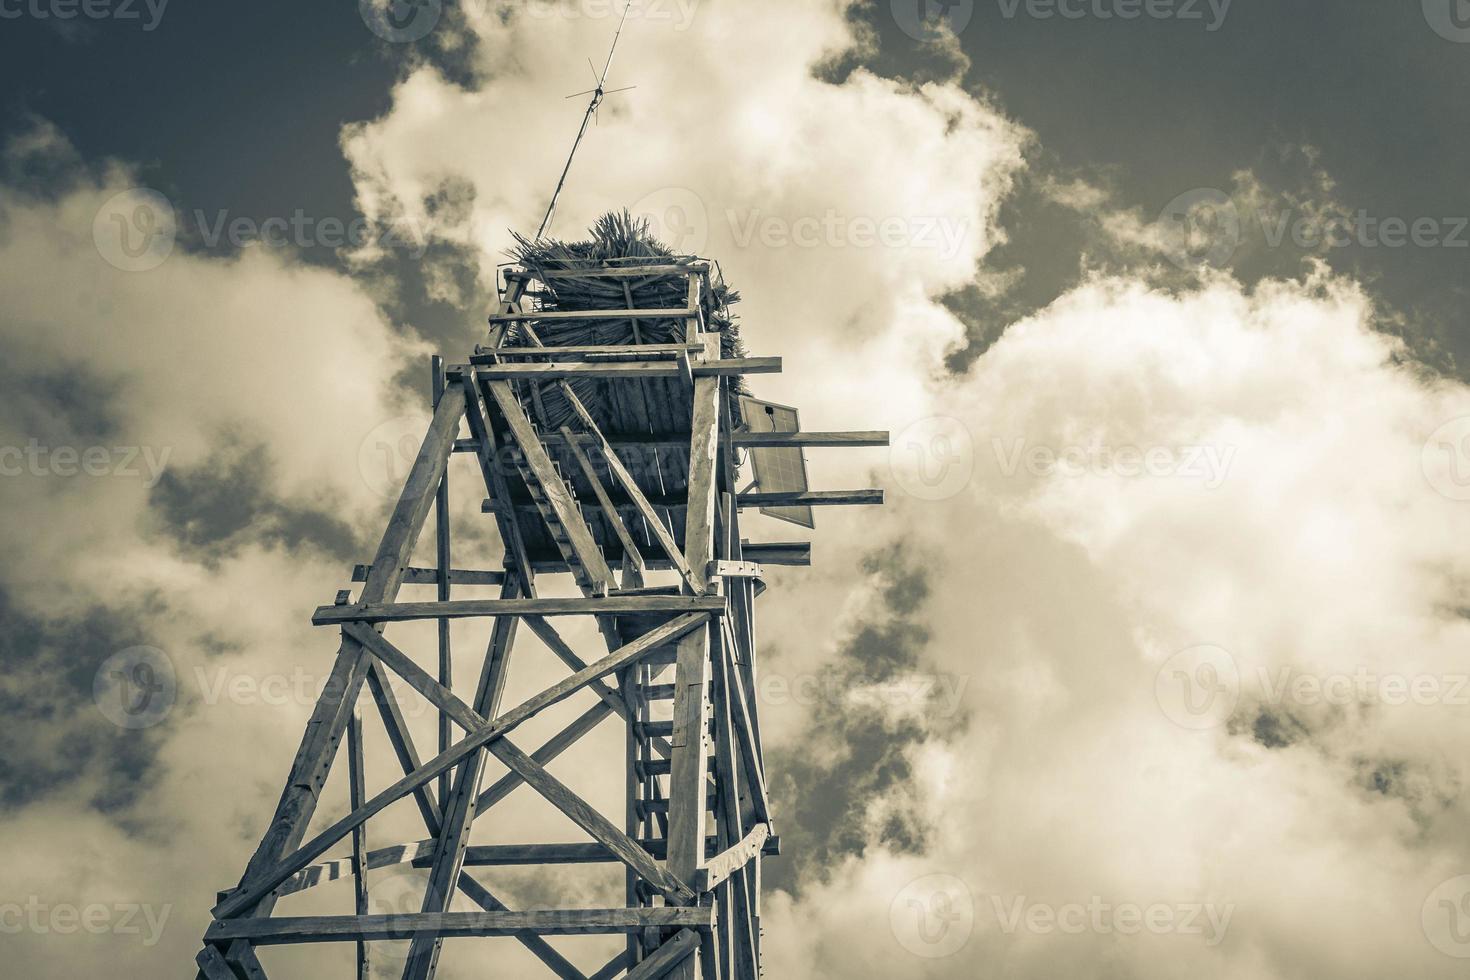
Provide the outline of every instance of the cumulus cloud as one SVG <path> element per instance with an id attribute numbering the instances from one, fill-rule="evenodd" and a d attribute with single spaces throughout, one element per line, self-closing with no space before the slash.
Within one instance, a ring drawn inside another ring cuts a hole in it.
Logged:
<path id="1" fill-rule="evenodd" d="M 1100 964 L 1127 976 L 1375 976 L 1406 969 L 1418 976 L 1453 976 L 1458 965 L 1435 946 L 1450 935 L 1432 890 L 1462 872 L 1463 768 L 1454 751 L 1470 721 L 1462 656 L 1468 626 L 1457 599 L 1467 566 L 1457 542 L 1470 515 L 1453 497 L 1452 447 L 1434 433 L 1470 411 L 1470 393 L 1401 364 L 1401 344 L 1374 329 L 1374 310 L 1356 285 L 1321 271 L 1300 281 L 1270 281 L 1248 291 L 1224 277 L 1173 295 L 1133 279 L 1095 279 L 1007 331 L 965 378 L 937 395 L 935 410 L 962 421 L 973 451 L 972 479 L 946 500 L 901 499 L 892 516 L 902 540 L 938 555 L 923 618 L 928 669 L 967 680 L 968 729 L 936 733 L 907 748 L 915 773 L 905 804 L 919 822 L 935 827 L 918 853 L 871 836 L 867 856 L 832 866 L 828 885 L 773 904 L 773 957 L 791 976 L 972 975 L 976 963 L 1003 964 L 1010 977 L 1096 974 Z M 1156 908 L 1157 931 L 1126 918 L 1124 907 Z M 900 471 L 900 483 L 923 490 L 918 470 Z M 1290 719 L 1289 738 L 1262 718 Z"/>

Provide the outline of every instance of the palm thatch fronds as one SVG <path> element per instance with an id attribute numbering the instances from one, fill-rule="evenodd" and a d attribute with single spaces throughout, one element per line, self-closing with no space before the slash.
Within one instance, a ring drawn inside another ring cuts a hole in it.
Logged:
<path id="1" fill-rule="evenodd" d="M 569 242 L 545 238 L 532 240 L 517 234 L 510 255 L 524 271 L 535 277 L 535 287 L 525 295 L 537 310 L 565 312 L 584 310 L 681 309 L 687 306 L 689 284 L 687 274 L 666 271 L 631 277 L 599 277 L 591 273 L 616 268 L 686 266 L 702 259 L 677 254 L 653 236 L 648 222 L 624 210 L 606 213 L 595 222 L 586 240 Z M 678 318 L 639 317 L 615 319 L 562 319 L 538 322 L 534 331 L 545 346 L 583 346 L 680 343 L 685 340 L 686 320 Z M 719 331 L 722 358 L 745 357 L 737 323 L 729 308 L 740 299 L 710 262 L 709 288 L 703 297 L 706 329 Z M 617 414 L 609 403 L 607 385 L 580 380 L 572 387 L 595 415 Z M 561 426 L 573 413 L 556 390 L 548 385 L 535 393 L 548 424 Z M 519 323 L 512 323 L 500 343 L 506 346 L 533 346 Z M 546 277 L 542 274 L 586 271 L 590 275 Z M 733 391 L 744 393 L 743 379 L 734 378 Z M 644 386 L 646 394 L 661 386 Z"/>

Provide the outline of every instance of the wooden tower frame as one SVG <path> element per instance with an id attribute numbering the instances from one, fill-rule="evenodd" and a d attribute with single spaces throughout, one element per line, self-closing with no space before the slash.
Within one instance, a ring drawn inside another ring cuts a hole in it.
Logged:
<path id="1" fill-rule="evenodd" d="M 748 507 L 882 503 L 882 491 L 739 493 L 737 453 L 746 447 L 887 446 L 882 432 L 751 433 L 738 425 L 737 377 L 780 371 L 780 358 L 731 356 L 716 325 L 718 266 L 693 256 L 510 270 L 487 347 L 448 369 L 434 358 L 434 414 L 372 562 L 353 570 L 361 589 L 315 611 L 313 622 L 342 632 L 331 676 L 311 716 L 273 818 L 236 888 L 222 892 L 197 960 L 201 980 L 265 978 L 256 946 L 324 942 L 356 943 L 356 977 L 367 980 L 372 941 L 407 941 L 404 980 L 429 980 L 445 938 L 512 937 L 564 980 L 662 977 L 751 980 L 761 973 L 760 887 L 762 857 L 777 852 L 760 738 L 754 600 L 764 589 L 762 564 L 808 564 L 810 545 L 743 541 L 738 516 Z M 470 869 L 599 862 L 624 865 L 624 905 L 616 908 L 510 910 Z M 625 727 L 625 812 L 607 817 L 550 773 L 550 763 L 600 723 L 616 714 Z M 450 562 L 448 461 L 454 453 L 474 454 L 505 555 L 500 570 L 462 570 Z M 471 845 L 471 823 L 525 783 L 587 833 L 588 842 Z M 515 639 L 524 626 L 570 668 L 564 679 L 507 711 L 500 703 Z M 370 915 L 367 871 L 405 863 L 429 871 L 421 913 Z M 449 621 L 482 616 L 493 621 L 477 689 L 463 697 L 451 688 Z M 359 696 L 365 688 L 384 725 L 403 778 L 368 797 Z M 354 881 L 352 915 L 274 916 L 279 899 L 338 877 Z M 371 850 L 368 818 L 408 797 L 423 817 L 425 840 Z M 438 753 L 423 761 L 390 683 L 396 675 L 438 710 Z M 622 934 L 627 940 L 602 968 L 584 974 L 546 939 L 570 934 Z M 530 753 L 511 741 L 522 723 L 574 695 L 589 702 L 575 721 Z M 317 801 L 345 741 L 351 813 L 307 838 Z M 437 671 L 432 672 L 384 636 L 388 623 L 438 621 Z M 568 276 L 626 298 L 614 308 L 569 309 L 546 300 Z M 607 646 L 596 656 L 579 655 L 551 623 L 558 617 L 589 617 Z M 436 511 L 436 565 L 414 568 L 410 559 L 432 508 Z M 636 293 L 674 282 L 688 298 L 682 306 L 638 306 Z M 577 588 L 572 597 L 542 596 L 543 576 L 568 575 Z M 565 338 L 568 324 L 587 329 L 591 343 L 542 343 L 537 329 Z M 498 586 L 498 598 L 451 598 L 454 588 Z M 434 587 L 433 601 L 400 600 L 403 586 Z M 492 755 L 508 772 L 486 787 L 481 774 Z M 454 895 L 461 894 L 479 911 L 453 911 Z M 327 852 L 349 840 L 351 855 L 329 860 Z"/>

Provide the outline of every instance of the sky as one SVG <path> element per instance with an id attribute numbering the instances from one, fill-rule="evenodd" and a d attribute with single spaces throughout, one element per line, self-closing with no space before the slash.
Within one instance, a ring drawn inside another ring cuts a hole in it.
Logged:
<path id="1" fill-rule="evenodd" d="M 579 154 L 550 232 L 572 238 L 606 210 L 628 207 L 677 248 L 715 257 L 736 289 L 746 346 L 785 358 L 783 374 L 754 379 L 757 395 L 800 407 L 805 429 L 891 429 L 890 450 L 810 450 L 814 486 L 885 488 L 887 506 L 819 512 L 811 569 L 774 569 L 760 609 L 762 724 L 783 855 L 765 863 L 766 975 L 778 977 L 1458 977 L 1470 955 L 1470 847 L 1465 840 L 1470 562 L 1457 545 L 1470 529 L 1470 331 L 1466 331 L 1470 140 L 1456 113 L 1470 75 L 1470 20 L 1457 0 L 1355 5 L 1244 0 L 745 0 L 649 0 L 633 7 L 610 78 L 617 86 Z M 4 496 L 0 653 L 0 924 L 9 969 L 27 977 L 160 976 L 193 959 L 217 891 L 233 884 L 264 828 L 336 643 L 306 623 L 371 553 L 426 417 L 429 354 L 457 357 L 480 339 L 512 230 L 534 232 L 581 115 L 579 92 L 613 36 L 617 11 L 599 0 L 402 4 L 391 21 L 363 5 L 0 2 L 0 491 Z M 505 873 L 493 879 L 511 906 L 603 901 L 610 878 Z M 622 785 L 596 753 L 621 744 L 609 727 L 553 770 L 592 800 L 616 801 Z M 476 842 L 533 839 L 559 818 L 527 793 L 478 823 Z M 465 564 L 493 564 L 499 553 L 472 490 L 452 496 Z M 511 942 L 449 943 L 442 977 L 527 962 Z M 348 949 L 265 952 L 273 976 L 347 974 Z M 376 908 L 416 907 L 411 872 L 370 878 Z M 559 675 L 534 655 L 512 670 L 508 699 L 530 695 Z M 346 911 L 351 890 L 337 884 L 289 900 L 300 913 Z M 386 810 L 376 843 L 416 839 L 413 809 Z M 595 939 L 561 943 L 590 972 L 608 955 Z M 587 705 L 572 701 L 527 733 L 548 735 Z M 142 713 L 117 710 L 123 684 L 150 692 Z M 749 536 L 789 540 L 797 530 L 759 518 Z M 337 773 L 318 819 L 347 810 Z M 483 643 L 483 626 L 456 625 L 457 650 Z M 426 744 L 435 719 L 422 707 L 408 717 Z"/>

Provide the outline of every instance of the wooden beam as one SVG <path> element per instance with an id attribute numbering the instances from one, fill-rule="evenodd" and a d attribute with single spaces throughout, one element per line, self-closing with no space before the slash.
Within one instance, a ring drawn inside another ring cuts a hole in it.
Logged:
<path id="1" fill-rule="evenodd" d="M 461 876 L 465 848 L 468 844 L 470 827 L 477 814 L 476 804 L 483 768 L 484 752 L 474 752 L 467 756 L 455 771 L 452 792 L 442 792 L 444 820 L 426 887 L 422 913 L 448 912 Z M 519 620 L 510 616 L 496 620 L 486 652 L 476 693 L 473 711 L 482 718 L 498 714 Z M 416 937 L 412 940 L 402 975 L 404 980 L 426 980 L 434 975 L 442 947 L 439 938 Z M 516 598 L 520 590 L 521 575 L 519 571 L 509 577 L 502 587 L 501 598 Z M 364 627 L 350 626 L 362 636 L 375 638 L 371 647 L 376 654 L 385 648 L 396 650 L 376 633 Z M 439 714 L 447 721 L 453 716 L 449 706 L 442 703 Z M 441 677 L 440 689 L 446 696 L 453 693 Z M 441 751 L 447 749 L 450 739 L 443 735 Z M 413 679 L 400 668 L 398 672 L 412 683 Z M 410 660 L 406 666 L 417 667 Z"/>
<path id="2" fill-rule="evenodd" d="M 405 940 L 417 934 L 444 937 L 495 937 L 521 934 L 556 935 L 616 934 L 647 928 L 711 928 L 715 919 L 713 908 L 696 906 L 629 909 L 526 910 L 522 911 L 395 914 L 365 916 L 319 916 L 233 919 L 214 922 L 206 933 L 206 941 L 213 944 L 240 939 L 263 945 L 357 941 Z"/>
<path id="3" fill-rule="evenodd" d="M 606 847 L 676 906 L 694 903 L 696 896 L 680 875 L 656 862 L 635 840 L 601 814 L 505 739 L 499 739 L 489 743 L 488 749 L 509 768 L 521 775 L 528 784 L 592 837 Z"/>
<path id="4" fill-rule="evenodd" d="M 550 970 L 563 980 L 588 980 L 585 976 L 553 947 L 537 934 L 517 933 L 515 938 L 542 961 Z M 479 881 L 465 872 L 458 877 L 459 888 L 486 912 L 506 912 L 510 910 Z M 436 937 L 436 942 L 443 938 Z"/>
<path id="5" fill-rule="evenodd" d="M 741 448 L 765 447 L 852 448 L 881 447 L 889 444 L 889 433 L 874 431 L 834 432 L 814 431 L 793 433 L 777 432 L 740 432 L 721 436 L 722 444 L 727 442 Z M 688 451 L 690 442 L 681 435 L 670 433 L 666 435 L 634 436 L 610 436 L 605 439 L 613 448 L 658 449 Z M 541 435 L 542 444 L 549 446 L 560 446 L 566 444 L 564 438 L 555 432 Z M 455 452 L 463 453 L 476 451 L 477 445 L 472 438 L 456 441 Z M 597 440 L 589 435 L 579 434 L 576 440 L 583 445 L 595 445 Z"/>
<path id="6" fill-rule="evenodd" d="M 256 887 L 256 879 L 277 865 L 282 856 L 300 842 L 306 832 L 372 658 L 357 642 L 342 643 L 324 693 L 316 703 L 270 825 L 242 875 L 241 888 L 254 893 L 250 902 L 237 909 L 268 917 L 276 901 L 269 890 Z M 372 562 L 375 568 L 362 589 L 363 601 L 375 603 L 394 598 L 402 582 L 402 573 L 425 522 L 435 489 L 444 471 L 466 406 L 463 395 L 446 394 L 439 402 Z M 236 943 L 226 952 L 226 960 L 237 965 L 253 956 L 248 943 Z"/>
<path id="7" fill-rule="evenodd" d="M 348 731 L 349 787 L 349 809 L 355 809 L 365 803 L 365 771 L 362 740 L 363 736 L 360 708 L 355 705 Z M 360 916 L 369 914 L 369 900 L 366 875 L 367 838 L 365 824 L 353 829 L 351 836 L 352 849 L 351 864 L 354 887 L 354 912 Z M 365 941 L 358 941 L 356 951 L 356 972 L 358 980 L 371 980 L 370 948 Z"/>
<path id="8" fill-rule="evenodd" d="M 812 546 L 810 542 L 758 542 L 742 541 L 742 558 L 766 565 L 797 566 L 807 566 L 811 564 L 811 556 Z"/>
<path id="9" fill-rule="evenodd" d="M 685 544 L 685 558 L 693 573 L 692 589 L 700 593 L 708 591 L 707 567 L 714 558 L 713 532 L 716 494 L 715 484 L 721 390 L 719 378 L 701 377 L 695 380 L 690 445 L 690 465 L 688 478 Z"/>
<path id="10" fill-rule="evenodd" d="M 535 480 L 549 507 L 554 511 L 572 554 L 563 554 L 569 561 L 576 560 L 582 567 L 588 582 L 583 584 L 594 593 L 604 593 L 613 582 L 613 576 L 587 523 L 563 479 L 541 445 L 537 433 L 507 382 L 493 380 L 488 387 L 500 408 Z"/>
<path id="11" fill-rule="evenodd" d="M 506 574 L 501 571 L 452 569 L 448 572 L 450 585 L 477 586 L 497 586 L 503 583 Z M 403 570 L 402 585 L 437 585 L 439 570 L 435 568 L 421 567 L 408 567 Z M 355 582 L 365 582 L 372 566 L 364 564 L 356 564 L 353 569 L 351 580 Z"/>
<path id="12" fill-rule="evenodd" d="M 487 491 L 491 494 L 489 502 L 496 516 L 497 526 L 505 548 L 510 551 L 516 564 L 523 571 L 522 586 L 530 597 L 536 596 L 530 561 L 511 500 L 510 491 L 505 476 L 495 458 L 495 437 L 478 384 L 466 373 L 459 382 L 465 398 L 467 420 L 477 451 L 477 459 Z"/>
<path id="13" fill-rule="evenodd" d="M 750 830 L 742 840 L 717 856 L 710 858 L 705 866 L 693 877 L 696 891 L 705 892 L 713 889 L 763 851 L 764 843 L 770 835 L 769 825 L 760 823 Z"/>
<path id="14" fill-rule="evenodd" d="M 699 942 L 698 934 L 686 928 L 660 945 L 657 950 L 627 973 L 624 980 L 652 980 L 667 975 L 670 969 L 681 963 L 693 953 Z"/>
<path id="15" fill-rule="evenodd" d="M 470 359 L 470 363 L 476 365 L 501 363 L 501 357 L 549 357 L 555 360 L 579 360 L 607 356 L 638 356 L 655 359 L 673 358 L 680 353 L 703 350 L 703 344 L 676 343 L 672 344 L 580 345 L 536 346 L 516 346 L 480 347 Z"/>
<path id="16" fill-rule="evenodd" d="M 470 366 L 455 366 L 461 372 L 472 372 L 483 381 L 501 381 L 525 378 L 545 380 L 598 378 L 615 379 L 680 378 L 680 366 L 671 362 L 647 361 L 605 362 L 531 363 Z M 695 377 L 781 373 L 783 360 L 779 357 L 755 357 L 699 361 L 692 368 Z"/>
<path id="17" fill-rule="evenodd" d="M 553 321 L 603 319 L 683 319 L 697 314 L 697 309 L 679 308 L 648 308 L 644 309 L 599 309 L 515 312 L 490 315 L 490 323 L 501 323 L 535 321 Z"/>
<path id="18" fill-rule="evenodd" d="M 599 701 L 532 753 L 532 760 L 543 766 L 548 764 L 613 713 L 604 702 Z M 499 802 L 525 782 L 518 773 L 509 772 L 481 793 L 477 801 L 477 811 L 482 813 Z"/>
<path id="19" fill-rule="evenodd" d="M 737 496 L 739 507 L 804 506 L 861 505 L 881 505 L 884 501 L 884 491 L 880 489 L 863 489 L 859 490 L 746 493 Z"/>
<path id="20" fill-rule="evenodd" d="M 644 580 L 645 564 L 634 538 L 611 501 L 598 473 L 591 461 L 573 437 L 570 429 L 564 426 L 559 430 L 568 449 L 591 486 L 607 520 L 624 549 L 625 567 L 633 568 L 633 577 L 640 583 Z"/>
<path id="21" fill-rule="evenodd" d="M 569 598 L 454 600 L 447 602 L 406 602 L 319 607 L 312 616 L 314 625 L 338 625 L 352 622 L 379 623 L 445 618 L 470 618 L 508 616 L 558 616 L 704 613 L 717 616 L 723 614 L 725 603 L 723 598 L 716 596 L 612 596 L 596 598 Z"/>
<path id="22" fill-rule="evenodd" d="M 422 764 L 410 730 L 404 718 L 391 685 L 391 679 L 380 662 L 374 658 L 370 664 L 367 680 L 384 725 L 386 734 L 405 775 L 413 772 Z M 412 792 L 429 834 L 438 836 L 441 825 L 441 813 L 434 797 L 427 786 L 419 786 Z"/>
<path id="23" fill-rule="evenodd" d="M 494 746 L 506 742 L 505 735 L 521 723 L 580 689 L 590 679 L 630 663 L 689 631 L 700 628 L 709 620 L 707 616 L 691 613 L 652 630 L 581 672 L 561 681 L 487 724 L 450 692 L 436 691 L 437 683 L 416 665 L 408 672 L 416 676 L 431 700 L 452 711 L 458 723 L 473 729 L 472 733 L 318 834 L 315 838 L 253 879 L 212 910 L 217 918 L 237 916 L 294 874 L 306 867 L 356 826 L 460 761 L 463 757 L 487 745 Z M 374 643 L 373 653 L 399 652 L 380 637 Z M 503 754 L 491 748 L 498 758 L 521 760 L 522 754 L 512 747 Z M 524 761 L 539 769 L 527 756 Z M 526 773 L 511 765 L 525 778 Z M 358 630 L 358 636 L 370 631 Z"/>
<path id="24" fill-rule="evenodd" d="M 545 270 L 537 268 L 530 268 L 507 271 L 506 276 L 545 280 L 568 278 L 645 278 L 707 273 L 709 269 L 708 261 L 648 265 L 610 266 L 598 268 Z"/>
<path id="25" fill-rule="evenodd" d="M 742 508 L 782 506 L 834 506 L 883 505 L 885 491 L 881 489 L 861 489 L 833 491 L 748 492 L 738 495 L 737 503 Z M 687 497 L 679 496 L 644 497 L 649 507 L 673 508 L 686 505 Z M 641 509 L 630 494 L 630 499 L 615 498 L 613 503 L 620 510 Z M 522 497 L 513 501 L 517 511 L 526 512 L 534 509 L 534 503 Z M 581 505 L 586 509 L 600 509 L 601 503 L 585 502 Z M 482 512 L 489 512 L 493 509 L 492 500 L 482 502 Z"/>

